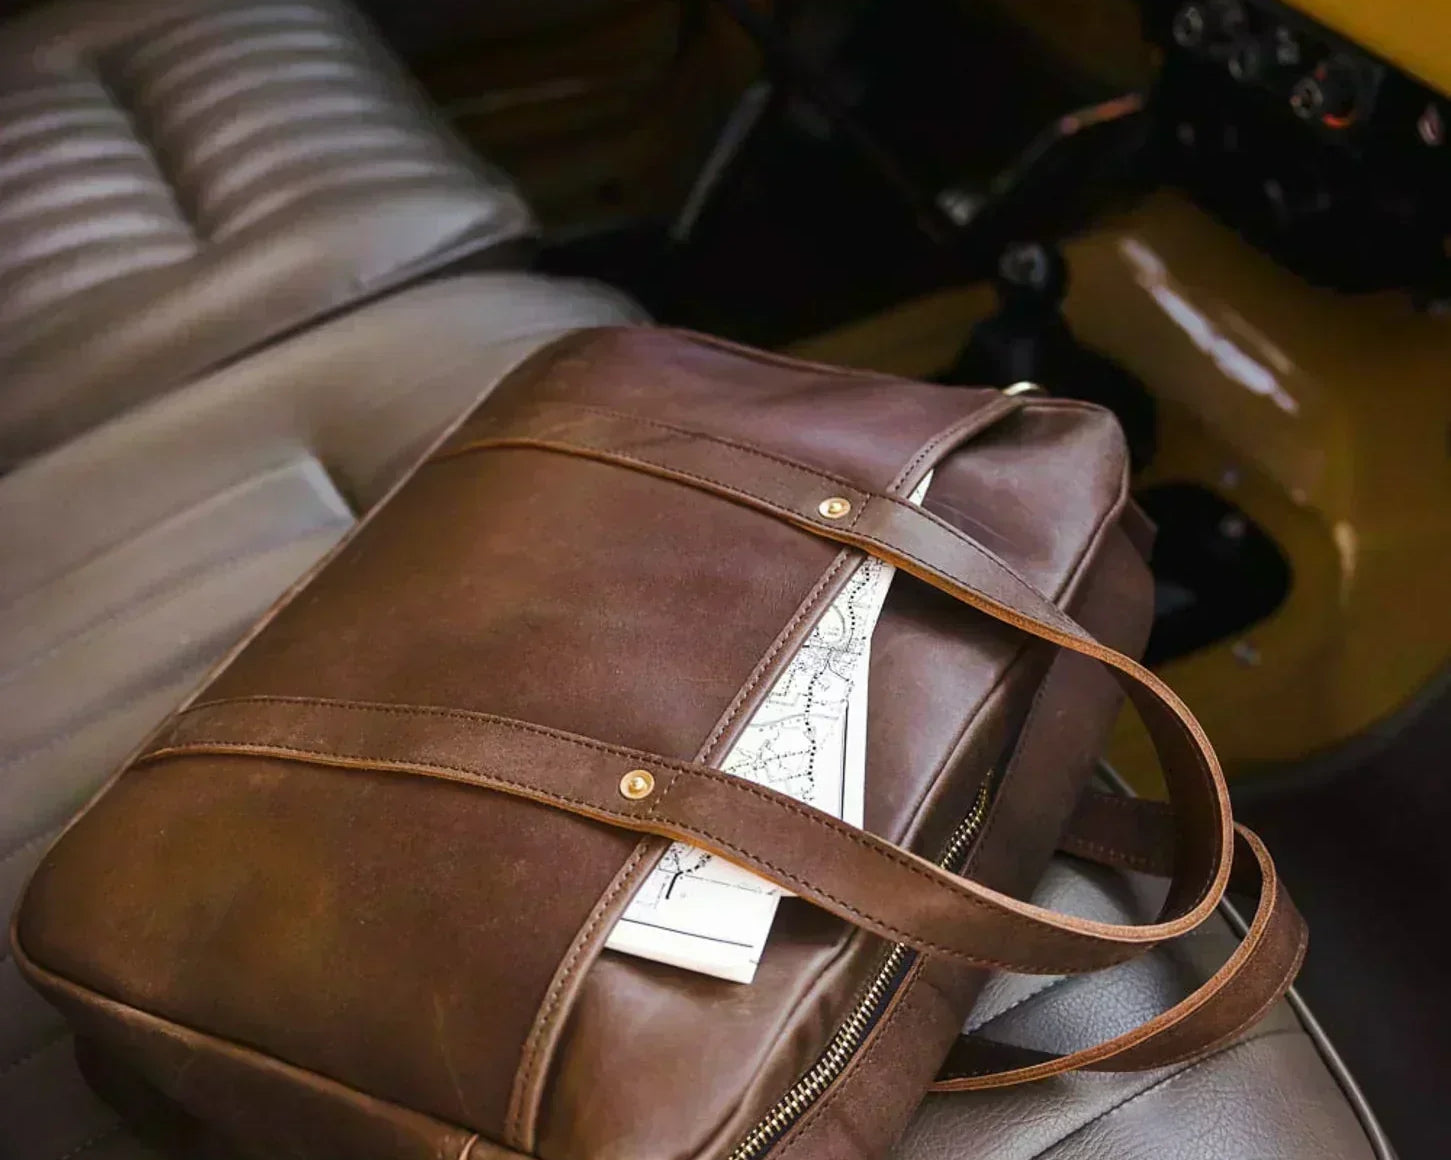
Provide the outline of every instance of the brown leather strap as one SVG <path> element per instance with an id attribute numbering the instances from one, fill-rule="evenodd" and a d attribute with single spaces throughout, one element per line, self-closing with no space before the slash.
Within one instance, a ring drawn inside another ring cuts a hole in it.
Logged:
<path id="1" fill-rule="evenodd" d="M 1265 846 L 1251 830 L 1236 825 L 1236 847 L 1230 890 L 1257 895 L 1256 911 L 1244 938 L 1223 966 L 1184 1000 L 1132 1031 L 1070 1054 L 1056 1055 L 998 1042 L 980 1034 L 959 1037 L 931 1090 L 942 1092 L 974 1090 L 1022 1083 L 1073 1070 L 1145 1070 L 1199 1058 L 1236 1039 L 1288 990 L 1303 960 L 1308 938 L 1306 925 L 1279 880 Z M 1172 821 L 1161 803 L 1097 793 L 1086 794 L 1061 844 L 1064 851 L 1119 868 L 1162 874 L 1171 866 Z"/>
<path id="2" fill-rule="evenodd" d="M 515 720 L 446 708 L 290 698 L 251 697 L 199 703 L 178 714 L 155 738 L 136 763 L 195 754 L 237 754 L 290 759 L 347 769 L 399 771 L 465 782 L 521 796 L 627 828 L 689 842 L 747 867 L 845 919 L 885 938 L 969 963 L 1032 973 L 1076 973 L 1115 964 L 1180 931 L 1184 922 L 1122 927 L 1049 912 L 948 872 L 893 844 L 763 787 L 702 765 L 666 758 Z M 650 771 L 654 791 L 637 801 L 620 792 L 623 776 L 636 768 Z"/>
<path id="3" fill-rule="evenodd" d="M 1229 877 L 1233 839 L 1227 791 L 1214 749 L 1190 711 L 1170 688 L 1136 661 L 1098 643 L 1083 628 L 988 549 L 929 512 L 896 496 L 872 492 L 814 467 L 708 434 L 599 408 L 544 403 L 510 415 L 508 428 L 479 437 L 477 428 L 460 434 L 466 441 L 444 450 L 442 459 L 498 447 L 530 447 L 591 458 L 668 478 L 759 509 L 822 537 L 871 553 L 979 610 L 1025 632 L 1108 665 L 1141 716 L 1156 747 L 1175 813 L 1174 873 L 1159 921 L 1148 927 L 1088 931 L 1036 907 L 1022 914 L 1056 947 L 1071 929 L 1080 948 L 1084 938 L 1127 942 L 1126 930 L 1153 931 L 1146 941 L 1134 936 L 1135 946 L 1177 936 L 1202 923 L 1218 903 Z M 954 430 L 954 439 L 933 444 L 939 458 L 968 436 L 1024 406 L 1076 409 L 1074 402 L 997 396 Z M 933 466 L 924 456 L 916 478 Z M 909 491 L 917 479 L 905 478 L 902 486 Z"/>

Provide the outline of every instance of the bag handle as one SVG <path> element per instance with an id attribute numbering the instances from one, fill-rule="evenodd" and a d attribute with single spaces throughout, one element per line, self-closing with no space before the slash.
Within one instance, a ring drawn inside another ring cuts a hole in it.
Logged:
<path id="1" fill-rule="evenodd" d="M 1231 1042 L 1260 1019 L 1290 986 L 1303 960 L 1308 940 L 1306 925 L 1283 886 L 1263 842 L 1248 827 L 1236 826 L 1235 856 L 1229 889 L 1258 896 L 1254 916 L 1235 951 L 1211 977 L 1174 1006 L 1135 1029 L 1088 1048 L 1060 1055 L 1002 1043 L 977 1033 L 959 1036 L 950 1052 L 931 1091 L 957 1092 L 1009 1086 L 1075 1070 L 1127 1071 L 1152 1069 L 1200 1058 Z M 1163 875 L 1171 870 L 1172 822 L 1162 803 L 1090 791 L 1082 798 L 1059 847 L 1065 852 L 1116 868 Z"/>
<path id="2" fill-rule="evenodd" d="M 694 843 L 748 867 L 830 911 L 884 937 L 965 962 L 1033 973 L 1074 973 L 1106 967 L 1198 926 L 1216 907 L 1229 879 L 1232 838 L 1225 781 L 1203 731 L 1177 696 L 1137 662 L 1102 645 L 986 548 L 924 510 L 784 458 L 713 436 L 597 408 L 545 405 L 512 414 L 507 432 L 445 450 L 444 457 L 504 446 L 526 446 L 591 458 L 672 479 L 762 510 L 830 540 L 871 552 L 1005 624 L 1108 665 L 1135 703 L 1155 740 L 1174 807 L 1172 883 L 1158 920 L 1142 926 L 1103 923 L 1048 911 L 948 873 L 915 855 L 783 796 L 718 771 L 506 719 L 448 709 L 263 697 L 193 705 L 162 731 L 140 761 L 187 753 L 242 753 L 286 757 L 347 768 L 399 770 L 485 785 L 621 826 Z M 942 450 L 1023 404 L 995 393 L 933 447 Z M 651 772 L 655 789 L 637 800 L 623 796 L 617 787 L 631 765 Z M 1034 406 L 1075 407 L 1055 400 Z"/>
<path id="3" fill-rule="evenodd" d="M 974 893 L 999 916 L 1013 915 L 991 941 L 1001 948 L 1011 936 L 1021 939 L 1029 957 L 1042 946 L 1041 973 L 1048 959 L 1061 963 L 1100 961 L 1107 944 L 1138 948 L 1186 933 L 1207 918 L 1222 897 L 1229 875 L 1234 841 L 1227 789 L 1213 746 L 1188 708 L 1164 682 L 1133 659 L 1103 645 L 989 549 L 930 512 L 899 497 L 865 489 L 837 475 L 733 440 L 601 407 L 544 402 L 523 406 L 510 413 L 496 432 L 467 427 L 433 462 L 502 447 L 528 447 L 589 458 L 667 478 L 751 506 L 828 540 L 865 551 L 1024 633 L 1099 661 L 1110 670 L 1141 717 L 1154 744 L 1177 821 L 1170 889 L 1156 923 L 1141 927 L 1087 922 L 1021 903 L 974 884 Z M 1023 407 L 1086 410 L 1085 405 L 1063 400 L 1032 400 L 984 390 L 975 409 L 928 444 L 936 457 Z M 923 454 L 916 470 L 924 473 L 932 463 Z"/>

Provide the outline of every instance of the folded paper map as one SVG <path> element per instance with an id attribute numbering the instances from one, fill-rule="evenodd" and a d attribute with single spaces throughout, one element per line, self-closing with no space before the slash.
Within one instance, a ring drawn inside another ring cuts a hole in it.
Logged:
<path id="1" fill-rule="evenodd" d="M 856 568 L 835 600 L 829 605 L 720 764 L 723 771 L 778 791 L 859 827 L 863 824 L 866 722 L 871 639 L 896 569 L 870 556 Z M 605 943 L 611 949 L 738 982 L 752 981 L 783 890 L 724 859 L 676 841 L 644 881 Z M 928 474 L 909 499 L 920 504 L 932 477 Z"/>

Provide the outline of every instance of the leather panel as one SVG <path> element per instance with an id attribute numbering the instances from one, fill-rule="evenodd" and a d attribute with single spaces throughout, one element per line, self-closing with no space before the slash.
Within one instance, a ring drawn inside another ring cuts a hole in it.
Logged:
<path id="1" fill-rule="evenodd" d="M 17 459 L 310 319 L 354 303 L 393 283 L 530 231 L 529 213 L 504 177 L 473 156 L 430 111 L 357 15 L 331 0 L 61 0 L 0 26 L 0 361 L 7 379 L 0 400 L 0 458 Z"/>

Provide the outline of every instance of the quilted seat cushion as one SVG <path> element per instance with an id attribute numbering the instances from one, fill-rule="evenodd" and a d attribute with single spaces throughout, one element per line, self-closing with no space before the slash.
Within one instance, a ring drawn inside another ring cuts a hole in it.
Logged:
<path id="1" fill-rule="evenodd" d="M 431 268 L 530 232 L 529 211 L 504 177 L 471 155 L 429 108 L 355 13 L 330 0 L 59 0 L 0 27 L 0 461 L 19 459 L 281 333 Z"/>

